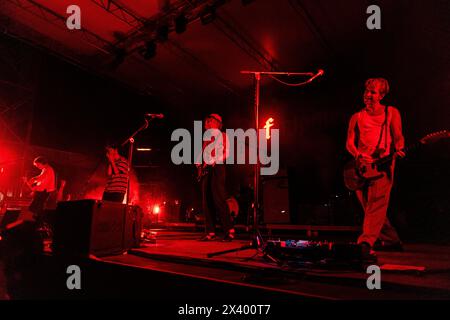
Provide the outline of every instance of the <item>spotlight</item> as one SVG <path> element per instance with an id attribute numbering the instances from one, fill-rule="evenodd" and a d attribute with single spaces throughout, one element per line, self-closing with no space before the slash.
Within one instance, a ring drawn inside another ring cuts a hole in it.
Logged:
<path id="1" fill-rule="evenodd" d="M 205 25 L 212 22 L 215 18 L 216 14 L 215 10 L 217 9 L 213 6 L 208 5 L 203 12 L 200 17 L 201 22 L 204 26 Z"/>
<path id="2" fill-rule="evenodd" d="M 163 42 L 168 40 L 169 28 L 167 25 L 162 25 L 158 27 L 156 31 L 156 37 L 159 41 Z"/>
<path id="3" fill-rule="evenodd" d="M 144 46 L 139 49 L 139 53 L 144 59 L 148 60 L 152 58 L 156 55 L 156 43 L 153 39 L 152 41 L 147 41 Z"/>
<path id="4" fill-rule="evenodd" d="M 186 31 L 188 21 L 184 14 L 181 14 L 174 19 L 175 26 L 175 30 L 177 34 L 180 34 Z"/>

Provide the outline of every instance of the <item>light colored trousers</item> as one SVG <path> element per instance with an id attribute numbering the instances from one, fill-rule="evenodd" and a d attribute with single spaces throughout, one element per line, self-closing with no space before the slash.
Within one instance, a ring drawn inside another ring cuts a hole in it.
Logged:
<path id="1" fill-rule="evenodd" d="M 358 237 L 358 243 L 366 242 L 372 246 L 373 246 L 377 239 L 390 243 L 395 243 L 400 241 L 399 236 L 387 217 L 387 213 L 391 191 L 393 183 L 393 177 L 395 162 L 393 162 L 390 169 L 390 174 L 386 174 L 381 178 L 373 181 L 361 190 L 357 190 L 356 194 L 364 210 L 364 217 L 362 234 Z"/>

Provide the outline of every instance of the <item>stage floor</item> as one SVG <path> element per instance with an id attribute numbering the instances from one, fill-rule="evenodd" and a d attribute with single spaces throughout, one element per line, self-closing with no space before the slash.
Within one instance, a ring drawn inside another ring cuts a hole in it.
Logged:
<path id="1" fill-rule="evenodd" d="M 232 242 L 200 242 L 196 240 L 201 234 L 190 232 L 176 232 L 159 230 L 156 243 L 144 244 L 141 248 L 132 250 L 126 255 L 106 257 L 102 259 L 104 262 L 179 274 L 186 276 L 203 278 L 213 281 L 226 282 L 241 286 L 255 286 L 262 289 L 279 291 L 288 294 L 324 299 L 450 299 L 450 246 L 425 244 L 405 244 L 405 252 L 378 252 L 378 264 L 381 268 L 381 290 L 368 290 L 366 282 L 369 275 L 362 270 L 347 268 L 320 268 L 302 265 L 288 265 L 280 266 L 264 257 L 253 248 L 225 254 L 209 258 L 207 254 L 241 247 L 250 244 L 249 240 L 236 240 Z"/>

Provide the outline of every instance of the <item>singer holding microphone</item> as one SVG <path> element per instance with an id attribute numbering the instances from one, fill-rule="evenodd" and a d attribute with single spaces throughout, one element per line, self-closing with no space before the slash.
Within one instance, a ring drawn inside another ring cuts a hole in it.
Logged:
<path id="1" fill-rule="evenodd" d="M 108 180 L 103 195 L 102 200 L 122 203 L 129 189 L 130 170 L 131 164 L 128 163 L 128 160 L 120 155 L 118 150 L 118 146 L 112 145 L 106 147 L 106 156 L 109 163 L 108 168 Z M 160 119 L 164 118 L 164 114 L 157 114 L 147 113 L 143 115 L 146 117 L 145 124 L 136 131 L 122 143 L 122 147 L 129 142 L 130 147 L 129 152 L 129 159 L 132 159 L 133 146 L 134 142 L 134 137 L 140 132 L 148 128 L 149 120 L 156 119 Z M 126 204 L 129 204 L 130 196 L 131 192 L 129 192 L 126 200 Z"/>
<path id="2" fill-rule="evenodd" d="M 109 163 L 108 166 L 108 177 L 106 186 L 103 195 L 102 200 L 122 203 L 128 188 L 129 168 L 127 159 L 121 156 L 118 151 L 118 147 L 114 145 L 106 146 L 106 156 Z"/>

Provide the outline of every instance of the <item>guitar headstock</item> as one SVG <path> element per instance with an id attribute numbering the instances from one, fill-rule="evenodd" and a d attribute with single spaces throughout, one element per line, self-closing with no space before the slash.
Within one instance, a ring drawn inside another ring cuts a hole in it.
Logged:
<path id="1" fill-rule="evenodd" d="M 424 144 L 433 143 L 446 138 L 450 138 L 450 131 L 446 130 L 442 130 L 440 131 L 434 132 L 427 135 L 420 139 L 420 143 Z"/>

